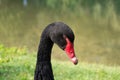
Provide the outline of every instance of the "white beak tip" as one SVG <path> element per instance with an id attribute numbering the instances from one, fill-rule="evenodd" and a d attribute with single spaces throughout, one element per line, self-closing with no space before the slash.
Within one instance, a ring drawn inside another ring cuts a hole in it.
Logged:
<path id="1" fill-rule="evenodd" d="M 78 63 L 78 59 L 75 57 L 74 57 L 71 59 L 74 64 L 77 65 Z"/>

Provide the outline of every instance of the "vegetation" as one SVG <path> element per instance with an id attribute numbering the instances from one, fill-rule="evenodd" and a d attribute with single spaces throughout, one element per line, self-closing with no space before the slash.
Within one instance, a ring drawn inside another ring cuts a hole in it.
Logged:
<path id="1" fill-rule="evenodd" d="M 0 45 L 0 80 L 33 80 L 35 65 L 36 60 L 36 56 L 33 52 L 33 54 L 29 54 L 27 49 L 26 48 L 6 47 L 2 45 Z M 54 76 L 55 76 L 55 80 L 63 80 L 61 79 L 68 80 L 120 80 L 120 67 L 114 67 L 116 66 L 111 67 L 103 65 L 90 64 L 81 62 L 77 65 L 76 66 L 71 63 L 66 61 L 61 61 L 52 59 L 53 68 Z"/>

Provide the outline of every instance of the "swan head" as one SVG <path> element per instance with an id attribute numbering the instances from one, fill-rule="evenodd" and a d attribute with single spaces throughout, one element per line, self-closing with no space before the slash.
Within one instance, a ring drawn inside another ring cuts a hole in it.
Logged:
<path id="1" fill-rule="evenodd" d="M 52 42 L 57 44 L 60 48 L 64 50 L 72 62 L 76 65 L 78 63 L 78 59 L 76 57 L 74 49 L 74 41 L 75 37 L 73 32 L 68 25 L 65 24 L 61 22 L 58 22 L 51 26 L 52 28 L 50 30 L 50 34 L 49 32 L 50 38 L 52 41 Z"/>

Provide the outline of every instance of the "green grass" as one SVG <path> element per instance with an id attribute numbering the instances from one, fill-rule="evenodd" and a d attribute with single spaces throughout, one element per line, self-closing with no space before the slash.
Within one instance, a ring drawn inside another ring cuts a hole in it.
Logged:
<path id="1" fill-rule="evenodd" d="M 109 67 L 102 65 L 92 64 L 88 64 L 79 62 L 78 66 L 77 64 L 76 66 L 69 62 L 64 62 L 60 61 L 52 60 L 54 76 L 55 76 L 55 80 L 64 80 L 62 79 L 67 80 L 120 80 L 120 67 Z M 35 64 L 36 60 L 35 61 L 36 57 L 34 55 L 30 54 L 29 55 L 25 55 L 17 57 L 15 56 L 13 60 L 9 62 L 5 63 L 0 63 L 0 80 L 33 80 Z"/>
<path id="2" fill-rule="evenodd" d="M 120 76 L 120 71 L 119 73 L 120 68 L 114 67 L 108 67 L 104 65 L 91 64 L 83 63 L 79 62 L 79 64 L 77 66 L 73 65 L 69 62 L 63 62 L 57 61 L 53 61 L 53 67 L 55 75 L 55 79 L 58 80 L 63 80 L 61 79 L 68 80 L 118 80 L 120 79 L 119 74 Z"/>
<path id="3" fill-rule="evenodd" d="M 80 60 L 78 65 L 74 65 L 69 61 L 63 61 L 52 59 L 52 63 L 53 69 L 55 80 L 120 80 L 120 67 L 114 66 L 109 66 L 94 64 L 90 64 L 82 62 L 80 62 Z M 33 80 L 35 67 L 36 59 L 36 54 L 27 54 L 29 53 L 25 50 L 27 49 L 11 48 L 6 48 L 2 46 L 0 48 L 0 80 Z"/>

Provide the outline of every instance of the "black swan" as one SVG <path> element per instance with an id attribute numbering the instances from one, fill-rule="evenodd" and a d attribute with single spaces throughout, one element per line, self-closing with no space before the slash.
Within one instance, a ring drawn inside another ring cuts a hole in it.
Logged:
<path id="1" fill-rule="evenodd" d="M 74 44 L 73 46 L 74 40 L 74 34 L 72 30 L 67 26 L 69 25 L 67 25 L 62 22 L 55 22 L 50 24 L 44 29 L 44 31 L 42 33 L 40 43 L 38 49 L 37 59 L 35 72 L 34 76 L 34 80 L 54 80 L 53 71 L 52 73 L 51 57 L 51 52 L 53 44 L 55 43 L 62 49 L 66 52 L 68 56 L 75 65 L 76 63 L 77 65 L 78 61 L 75 55 L 74 50 Z"/>

